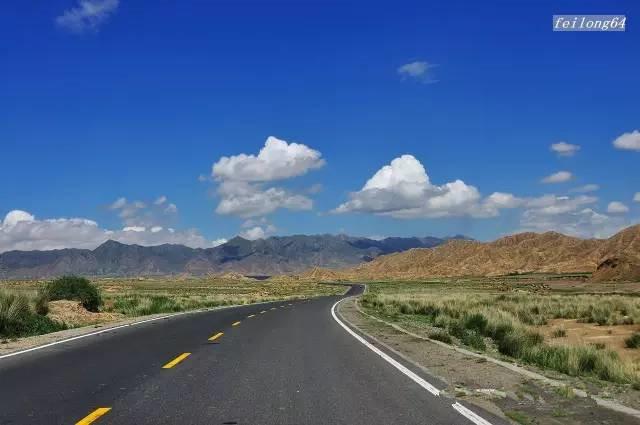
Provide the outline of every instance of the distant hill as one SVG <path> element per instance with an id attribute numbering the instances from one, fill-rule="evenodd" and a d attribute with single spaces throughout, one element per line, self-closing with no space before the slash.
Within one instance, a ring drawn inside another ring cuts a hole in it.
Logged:
<path id="1" fill-rule="evenodd" d="M 635 225 L 622 231 L 608 239 L 581 239 L 554 232 L 538 233 L 522 233 L 509 236 L 488 243 L 466 240 L 451 240 L 446 243 L 431 249 L 418 248 L 379 257 L 372 261 L 337 273 L 340 277 L 369 279 L 390 278 L 414 278 L 448 276 L 491 276 L 515 273 L 546 272 L 594 272 L 600 267 L 594 278 L 601 280 L 606 276 L 607 280 L 629 280 L 629 276 L 634 276 L 640 265 L 640 225 Z"/>
<path id="2" fill-rule="evenodd" d="M 271 275 L 287 273 L 298 273 L 313 267 L 336 269 L 348 267 L 371 260 L 381 255 L 413 248 L 429 248 L 443 243 L 452 238 L 419 237 L 401 238 L 396 237 L 377 240 L 339 235 L 295 235 L 282 237 L 273 237 L 252 241 L 237 237 L 218 247 L 205 249 L 195 249 L 180 245 L 141 246 L 124 244 L 109 240 L 93 250 L 81 249 L 65 249 L 46 251 L 11 251 L 0 254 L 0 278 L 45 278 L 67 274 L 78 274 L 94 276 L 168 275 L 185 273 L 195 275 L 217 274 L 230 272 L 251 275 Z M 456 239 L 465 238 L 456 235 Z"/>

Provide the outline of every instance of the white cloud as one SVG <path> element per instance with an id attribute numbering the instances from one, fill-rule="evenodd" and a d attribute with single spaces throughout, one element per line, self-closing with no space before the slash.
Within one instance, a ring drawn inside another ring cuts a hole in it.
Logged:
<path id="1" fill-rule="evenodd" d="M 559 214 L 538 214 L 538 210 L 531 210 L 525 211 L 521 220 L 522 230 L 528 230 L 541 232 L 548 231 L 556 231 L 567 235 L 584 238 L 608 238 L 630 224 L 629 222 L 620 217 L 612 217 L 605 214 L 598 213 L 589 207 L 577 210 Z"/>
<path id="2" fill-rule="evenodd" d="M 636 192 L 638 193 L 635 193 L 633 200 L 635 202 L 640 202 L 640 192 Z"/>
<path id="3" fill-rule="evenodd" d="M 146 228 L 142 226 L 127 226 L 122 229 L 123 232 L 145 232 L 146 230 Z"/>
<path id="4" fill-rule="evenodd" d="M 125 197 L 120 197 L 109 206 L 110 210 L 116 211 L 126 226 L 141 226 L 150 228 L 159 224 L 167 224 L 175 219 L 178 211 L 177 206 L 173 203 L 168 203 L 167 196 L 161 196 L 151 203 L 148 203 L 137 200 L 130 203 Z"/>
<path id="5" fill-rule="evenodd" d="M 541 180 L 542 183 L 551 184 L 566 182 L 572 179 L 573 179 L 573 174 L 567 171 L 560 171 L 546 177 Z"/>
<path id="6" fill-rule="evenodd" d="M 211 244 L 214 247 L 216 247 L 224 244 L 229 241 L 228 240 L 224 238 L 220 238 L 212 241 Z"/>
<path id="7" fill-rule="evenodd" d="M 623 214 L 629 212 L 629 207 L 628 207 L 624 204 L 621 202 L 617 201 L 613 201 L 608 204 L 607 208 L 607 212 L 613 214 Z"/>
<path id="8" fill-rule="evenodd" d="M 13 210 L 7 214 L 2 222 L 2 227 L 7 228 L 15 226 L 18 222 L 34 222 L 35 217 L 27 212 L 20 210 Z"/>
<path id="9" fill-rule="evenodd" d="M 576 154 L 579 149 L 580 151 L 580 146 L 572 144 L 567 143 L 563 141 L 559 142 L 551 145 L 550 149 L 554 152 L 559 156 L 572 156 Z"/>
<path id="10" fill-rule="evenodd" d="M 268 225 L 265 227 L 259 226 L 255 226 L 247 229 L 240 233 L 239 236 L 246 239 L 251 240 L 263 239 L 274 234 L 277 229 L 272 225 Z"/>
<path id="11" fill-rule="evenodd" d="M 212 166 L 212 175 L 215 179 L 252 182 L 264 182 L 285 179 L 305 174 L 311 170 L 321 168 L 325 163 L 319 151 L 314 150 L 303 144 L 291 143 L 270 136 L 257 156 L 242 154 L 221 158 Z"/>
<path id="12" fill-rule="evenodd" d="M 142 226 L 126 226 L 121 230 L 110 230 L 99 227 L 95 221 L 82 218 L 59 218 L 39 220 L 26 211 L 13 210 L 6 215 L 0 225 L 0 252 L 12 250 L 43 250 L 69 248 L 81 248 L 92 249 L 110 239 L 124 243 L 150 246 L 167 243 L 176 244 L 181 244 L 192 247 L 210 247 L 214 245 L 195 230 L 177 231 L 173 229 L 165 229 L 159 226 L 154 226 L 150 228 Z"/>
<path id="13" fill-rule="evenodd" d="M 635 130 L 630 133 L 625 133 L 620 136 L 613 141 L 613 145 L 618 149 L 640 151 L 640 131 Z"/>
<path id="14" fill-rule="evenodd" d="M 403 65 L 397 68 L 398 74 L 404 79 L 409 78 L 417 80 L 423 82 L 436 82 L 430 78 L 431 70 L 435 66 L 425 61 L 415 61 Z"/>
<path id="15" fill-rule="evenodd" d="M 313 201 L 309 198 L 305 196 L 291 193 L 283 189 L 274 187 L 266 189 L 262 189 L 259 185 L 238 181 L 227 181 L 221 183 L 218 189 L 218 193 L 221 199 L 216 209 L 217 214 L 230 215 L 234 215 L 245 218 L 264 216 L 273 212 L 280 208 L 292 210 L 310 210 L 313 206 Z"/>
<path id="16" fill-rule="evenodd" d="M 482 202 L 480 192 L 473 186 L 468 185 L 461 180 L 456 180 L 439 186 L 432 184 L 422 164 L 413 155 L 402 155 L 377 171 L 365 184 L 361 190 L 350 194 L 350 200 L 333 209 L 333 213 L 363 212 L 387 215 L 398 218 L 407 218 L 461 216 L 467 215 L 479 217 L 495 216 L 500 208 L 511 208 L 519 201 L 511 194 L 495 193 Z"/>
<path id="17" fill-rule="evenodd" d="M 97 31 L 102 24 L 115 12 L 119 5 L 119 0 L 79 0 L 77 6 L 66 11 L 55 19 L 56 24 L 60 27 L 73 32 L 80 33 L 86 31 Z"/>
<path id="18" fill-rule="evenodd" d="M 587 184 L 582 186 L 571 189 L 569 192 L 574 193 L 587 193 L 596 191 L 600 189 L 599 185 L 595 184 Z"/>
<path id="19" fill-rule="evenodd" d="M 280 187 L 266 187 L 267 183 L 278 180 L 288 179 L 305 174 L 310 171 L 322 167 L 325 163 L 321 153 L 302 144 L 291 143 L 269 136 L 264 146 L 257 155 L 240 154 L 229 157 L 221 157 L 212 167 L 212 177 L 218 184 L 217 193 L 220 200 L 215 212 L 226 215 L 234 215 L 244 218 L 258 217 L 267 215 L 279 209 L 299 210 L 309 210 L 313 208 L 313 201 L 306 195 L 292 192 Z"/>

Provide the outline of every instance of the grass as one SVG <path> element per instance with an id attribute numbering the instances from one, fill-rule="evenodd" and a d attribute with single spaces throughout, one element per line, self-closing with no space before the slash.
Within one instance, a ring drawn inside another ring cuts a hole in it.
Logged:
<path id="1" fill-rule="evenodd" d="M 625 340 L 625 346 L 628 348 L 635 349 L 640 348 L 640 333 L 636 331 L 633 335 Z"/>
<path id="2" fill-rule="evenodd" d="M 528 293 L 495 293 L 468 288 L 452 285 L 448 287 L 440 282 L 430 282 L 421 284 L 409 284 L 407 289 L 404 283 L 370 285 L 369 293 L 362 297 L 362 304 L 369 312 L 389 320 L 404 323 L 436 331 L 440 340 L 446 339 L 446 333 L 453 342 L 481 351 L 499 354 L 536 366 L 560 372 L 571 376 L 590 377 L 617 383 L 640 385 L 640 375 L 633 365 L 622 360 L 618 354 L 603 347 L 591 345 L 570 346 L 545 343 L 543 335 L 536 331 L 536 327 L 556 318 L 573 319 L 591 323 L 612 324 L 640 323 L 640 298 L 635 296 L 595 294 L 563 295 Z M 640 333 L 638 333 L 627 342 L 640 348 Z M 566 336 L 566 330 L 559 328 L 552 333 L 552 337 L 558 338 Z"/>
<path id="3" fill-rule="evenodd" d="M 37 314 L 35 310 L 35 298 L 30 298 L 24 294 L 10 292 L 0 291 L 0 337 L 5 338 L 13 338 L 36 335 L 62 330 L 68 328 L 63 324 L 51 320 L 43 315 Z"/>
<path id="4" fill-rule="evenodd" d="M 92 279 L 91 283 L 96 287 L 101 299 L 101 311 L 120 313 L 130 317 L 161 313 L 177 312 L 211 307 L 290 299 L 307 298 L 324 295 L 334 295 L 344 293 L 345 286 L 327 285 L 295 281 L 276 281 L 240 280 L 198 277 L 188 278 L 155 277 L 147 278 L 140 278 L 108 278 Z M 45 282 L 33 281 L 0 281 L 0 289 L 4 288 L 12 292 L 23 294 L 34 301 L 34 308 Z M 38 308 L 46 315 L 46 302 Z"/>
<path id="5" fill-rule="evenodd" d="M 524 425 L 528 425 L 532 424 L 532 423 L 529 417 L 523 413 L 518 411 L 512 411 L 506 411 L 505 414 L 506 416 L 514 421 L 519 424 Z"/>

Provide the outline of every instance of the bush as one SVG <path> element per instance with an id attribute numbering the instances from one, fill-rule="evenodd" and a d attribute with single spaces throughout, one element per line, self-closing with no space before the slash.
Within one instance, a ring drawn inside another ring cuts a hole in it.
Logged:
<path id="1" fill-rule="evenodd" d="M 627 348 L 630 348 L 635 349 L 640 348 L 640 333 L 636 331 L 633 335 L 625 340 L 625 344 Z"/>
<path id="2" fill-rule="evenodd" d="M 558 328 L 554 330 L 551 335 L 553 338 L 557 338 L 566 337 L 566 330 L 563 328 Z"/>
<path id="3" fill-rule="evenodd" d="M 37 314 L 44 316 L 45 316 L 49 313 L 48 299 L 46 295 L 42 293 L 40 293 L 37 297 L 35 303 L 35 310 Z"/>
<path id="4" fill-rule="evenodd" d="M 8 338 L 36 335 L 62 330 L 68 328 L 63 324 L 53 321 L 45 316 L 36 314 L 29 308 L 29 301 L 26 296 L 17 294 L 0 292 L 0 336 Z"/>
<path id="5" fill-rule="evenodd" d="M 102 304 L 102 300 L 98 288 L 87 279 L 82 277 L 72 276 L 65 276 L 47 283 L 43 289 L 43 291 L 40 295 L 51 301 L 56 300 L 76 300 L 81 302 L 85 309 L 93 312 L 97 312 Z"/>

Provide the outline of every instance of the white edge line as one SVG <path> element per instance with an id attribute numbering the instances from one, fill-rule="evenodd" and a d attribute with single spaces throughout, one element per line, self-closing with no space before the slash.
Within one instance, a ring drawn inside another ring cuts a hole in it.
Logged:
<path id="1" fill-rule="evenodd" d="M 458 402 L 456 402 L 451 406 L 459 413 L 477 425 L 492 425 L 491 423 L 478 415 Z"/>
<path id="2" fill-rule="evenodd" d="M 343 300 L 339 300 L 331 307 L 331 313 L 335 321 L 351 335 L 368 348 L 378 355 L 412 380 L 435 396 L 440 396 L 440 391 L 435 387 L 419 376 L 397 361 L 370 343 L 347 326 L 338 318 L 335 312 L 336 306 Z"/>
<path id="3" fill-rule="evenodd" d="M 244 304 L 233 306 L 224 306 L 201 310 L 195 310 L 175 313 L 159 317 L 142 320 L 112 327 L 93 332 L 72 337 L 26 349 L 9 353 L 8 354 L 0 355 L 0 359 L 8 358 L 14 356 L 38 350 L 84 338 L 97 335 L 115 330 L 151 322 L 165 319 L 177 316 L 206 312 L 225 309 L 255 305 L 268 304 L 279 302 L 277 299 L 273 301 L 269 301 L 249 304 Z"/>

